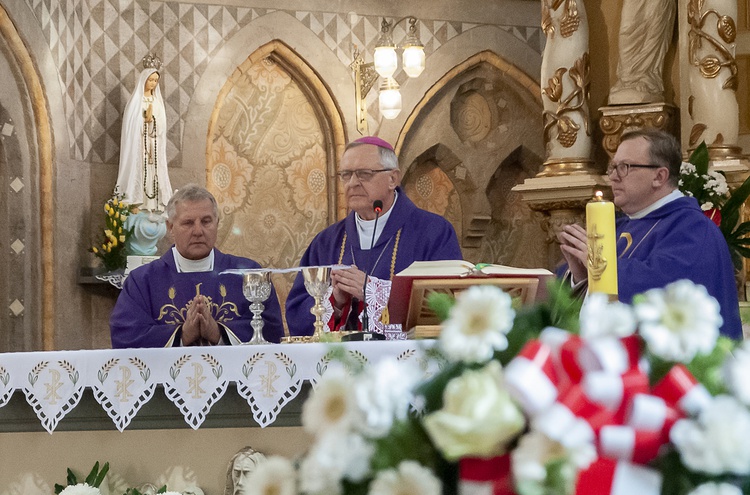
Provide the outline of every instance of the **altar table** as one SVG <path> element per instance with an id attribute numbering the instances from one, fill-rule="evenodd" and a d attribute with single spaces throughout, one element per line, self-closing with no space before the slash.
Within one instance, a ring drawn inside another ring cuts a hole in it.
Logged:
<path id="1" fill-rule="evenodd" d="M 228 388 L 247 404 L 248 412 L 261 428 L 274 424 L 282 411 L 307 384 L 314 386 L 332 364 L 337 353 L 341 353 L 349 367 L 373 364 L 385 358 L 412 360 L 421 366 L 426 376 L 434 371 L 424 351 L 435 343 L 430 341 L 371 341 L 340 344 L 309 343 L 305 344 L 242 346 L 64 351 L 0 354 L 0 417 L 16 391 L 21 392 L 44 429 L 51 434 L 66 416 L 78 406 L 83 396 L 91 394 L 119 431 L 123 431 L 144 406 L 152 400 L 156 391 L 160 389 L 192 429 L 197 429 L 204 423 L 212 408 L 225 394 Z"/>

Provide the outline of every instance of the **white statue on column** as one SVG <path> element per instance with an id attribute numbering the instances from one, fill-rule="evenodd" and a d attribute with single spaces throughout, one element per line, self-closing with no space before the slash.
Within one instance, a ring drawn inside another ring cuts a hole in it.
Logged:
<path id="1" fill-rule="evenodd" d="M 739 112 L 736 96 L 737 82 L 737 67 L 735 52 L 737 5 L 736 0 L 686 0 L 689 26 L 688 45 L 690 96 L 689 113 L 693 124 L 690 132 L 689 146 L 693 147 L 703 141 L 711 148 L 723 148 L 737 153 L 741 151 L 738 147 Z"/>
<path id="2" fill-rule="evenodd" d="M 139 212 L 128 216 L 124 227 L 133 231 L 128 248 L 128 254 L 134 256 L 152 256 L 156 254 L 158 241 L 166 235 L 166 227 L 164 213 L 168 202 L 172 195 L 172 187 L 169 179 L 166 154 L 167 130 L 165 105 L 159 86 L 161 59 L 149 53 L 142 60 L 143 68 L 137 80 L 136 85 L 124 111 L 122 124 L 119 167 L 115 193 L 122 194 L 124 202 L 139 207 Z M 128 268 L 131 269 L 131 257 L 128 256 Z"/>
<path id="3" fill-rule="evenodd" d="M 588 26 L 585 8 L 581 0 L 542 0 L 542 26 L 547 38 L 541 69 L 542 97 L 544 109 L 544 137 L 547 150 L 546 174 L 555 174 L 555 169 L 572 171 L 585 168 L 591 159 L 592 141 L 588 105 L 589 79 Z"/>
<path id="4" fill-rule="evenodd" d="M 665 56 L 672 38 L 676 6 L 675 0 L 623 0 L 618 42 L 619 55 L 617 69 L 617 80 L 610 90 L 609 105 L 664 102 L 663 68 Z"/>
<path id="5" fill-rule="evenodd" d="M 125 108 L 122 121 L 119 170 L 115 191 L 123 194 L 124 201 L 132 205 L 139 205 L 142 210 L 163 212 L 172 194 L 172 189 L 168 174 L 166 151 L 167 134 L 166 111 L 159 85 L 161 61 L 155 56 L 150 54 L 143 58 L 143 68 L 139 76 L 132 94 Z"/>

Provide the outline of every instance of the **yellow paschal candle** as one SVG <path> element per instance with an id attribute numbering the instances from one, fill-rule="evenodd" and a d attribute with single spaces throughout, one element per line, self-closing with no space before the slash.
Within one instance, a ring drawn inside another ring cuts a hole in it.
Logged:
<path id="1" fill-rule="evenodd" d="M 586 206 L 586 228 L 588 240 L 587 244 L 588 252 L 587 262 L 588 272 L 588 292 L 598 292 L 608 294 L 616 298 L 618 293 L 616 240 L 614 203 L 603 199 L 602 191 L 597 191 L 595 196 Z"/>

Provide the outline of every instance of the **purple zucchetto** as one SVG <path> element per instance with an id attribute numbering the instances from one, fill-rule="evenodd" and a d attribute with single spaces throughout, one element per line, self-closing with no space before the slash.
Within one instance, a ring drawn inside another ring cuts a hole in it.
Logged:
<path id="1" fill-rule="evenodd" d="M 376 136 L 364 136 L 353 141 L 353 143 L 366 144 L 374 145 L 378 147 L 387 149 L 391 151 L 395 151 L 392 145 L 384 140 Z"/>

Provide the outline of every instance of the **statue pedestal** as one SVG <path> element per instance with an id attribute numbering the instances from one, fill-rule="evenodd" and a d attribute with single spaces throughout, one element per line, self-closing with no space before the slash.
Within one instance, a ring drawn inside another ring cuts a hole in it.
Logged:
<path id="1" fill-rule="evenodd" d="M 679 114 L 677 107 L 666 103 L 651 103 L 649 104 L 604 106 L 599 109 L 602 115 L 599 122 L 600 128 L 604 134 L 602 145 L 611 158 L 614 155 L 620 143 L 622 134 L 627 131 L 645 128 L 656 128 L 677 136 Z"/>
<path id="2" fill-rule="evenodd" d="M 128 216 L 125 222 L 125 228 L 129 230 L 132 229 L 132 234 L 129 240 L 128 254 L 136 256 L 146 256 L 150 257 L 156 255 L 157 249 L 157 244 L 166 234 L 166 217 L 159 213 L 147 212 L 142 211 L 136 214 L 132 214 Z"/>
<path id="3" fill-rule="evenodd" d="M 129 274 L 133 270 L 152 261 L 159 259 L 159 256 L 150 256 L 132 255 L 128 255 L 127 258 L 127 263 L 125 271 L 125 275 Z"/>
<path id="4" fill-rule="evenodd" d="M 594 174 L 579 173 L 571 175 L 557 176 L 537 177 L 526 179 L 523 183 L 513 187 L 512 191 L 520 194 L 524 202 L 528 204 L 530 209 L 542 215 L 542 228 L 547 234 L 547 243 L 557 243 L 557 235 L 565 225 L 577 223 L 583 224 L 586 204 L 590 201 L 596 191 L 602 191 L 605 198 L 611 198 L 611 189 L 605 176 Z M 557 264 L 560 256 L 559 250 L 550 250 L 550 266 Z"/>
<path id="5" fill-rule="evenodd" d="M 731 191 L 741 185 L 750 173 L 750 161 L 746 158 L 715 158 L 711 156 L 711 148 L 709 148 L 709 167 L 714 170 L 724 173 Z"/>

